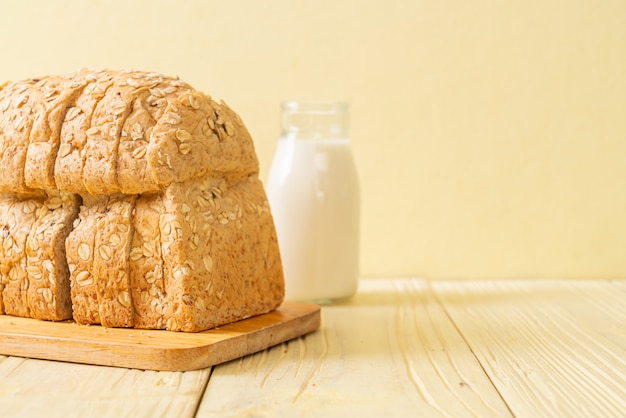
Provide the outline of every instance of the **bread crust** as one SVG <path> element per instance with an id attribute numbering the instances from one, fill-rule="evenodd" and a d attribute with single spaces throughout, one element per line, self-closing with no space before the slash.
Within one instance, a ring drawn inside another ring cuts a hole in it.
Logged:
<path id="1" fill-rule="evenodd" d="M 109 72 L 102 71 L 92 73 L 86 76 L 87 84 L 72 106 L 74 110 L 70 118 L 65 118 L 62 123 L 60 133 L 60 142 L 54 167 L 54 177 L 57 188 L 68 192 L 83 195 L 88 194 L 82 178 L 83 169 L 87 155 L 86 146 L 88 142 L 88 137 L 95 134 L 95 129 L 91 129 L 92 119 L 96 106 L 105 95 L 108 90 L 113 84 L 113 76 Z"/>
<path id="2" fill-rule="evenodd" d="M 161 242 L 160 217 L 164 210 L 162 196 L 158 194 L 147 194 L 139 197 L 135 204 L 135 215 L 133 219 L 133 227 L 134 231 L 129 259 L 130 267 L 130 280 L 132 301 L 135 314 L 134 323 L 134 328 L 164 329 L 166 320 L 167 296 L 165 288 L 164 264 L 161 252 Z"/>
<path id="3" fill-rule="evenodd" d="M 276 309 L 284 295 L 283 276 L 275 230 L 264 190 L 258 176 L 259 166 L 250 134 L 237 114 L 227 106 L 174 77 L 139 71 L 81 70 L 67 76 L 51 76 L 5 84 L 0 90 L 0 312 L 48 320 L 74 319 L 78 323 L 191 332 L 199 331 Z"/>
<path id="4" fill-rule="evenodd" d="M 78 217 L 74 222 L 73 228 L 66 240 L 65 246 L 70 278 L 70 285 L 73 319 L 80 324 L 100 324 L 98 295 L 96 277 L 93 265 L 96 234 L 98 226 L 103 225 L 101 221 L 104 217 L 110 196 L 94 196 L 86 195 L 83 199 L 83 204 L 80 208 Z"/>
<path id="5" fill-rule="evenodd" d="M 72 310 L 70 294 L 69 274 L 65 252 L 65 240 L 71 229 L 73 222 L 77 215 L 80 199 L 77 195 L 61 192 L 50 191 L 38 212 L 26 242 L 27 265 L 26 269 L 29 275 L 27 298 L 31 317 L 39 319 L 60 321 L 72 318 Z"/>
<path id="6" fill-rule="evenodd" d="M 123 127 L 120 138 L 117 157 L 117 172 L 119 188 L 122 193 L 129 194 L 149 193 L 160 191 L 160 187 L 149 171 L 147 157 L 147 151 L 151 141 L 153 129 L 159 120 L 165 115 L 162 122 L 174 126 L 181 124 L 182 120 L 178 114 L 174 113 L 164 114 L 169 110 L 168 101 L 176 98 L 176 93 L 183 84 L 178 79 L 156 75 L 141 75 L 152 81 L 141 89 L 132 103 L 132 107 Z"/>
<path id="7" fill-rule="evenodd" d="M 28 291 L 29 283 L 32 278 L 29 274 L 27 268 L 26 242 L 30 231 L 35 223 L 39 211 L 43 203 L 42 199 L 24 198 L 17 198 L 11 206 L 7 218 L 7 224 L 8 228 L 3 245 L 4 249 L 1 265 L 4 287 L 2 295 L 5 312 L 10 315 L 29 317 L 30 313 L 28 302 Z"/>
<path id="8" fill-rule="evenodd" d="M 94 111 L 91 122 L 92 135 L 89 135 L 85 148 L 86 156 L 83 168 L 82 179 L 86 190 L 91 194 L 114 194 L 120 191 L 117 179 L 117 157 L 120 138 L 124 123 L 130 113 L 132 104 L 140 90 L 147 88 L 143 86 L 135 87 L 128 84 L 131 74 L 121 73 L 113 73 L 113 84 L 107 91 L 104 97 L 98 103 Z"/>
<path id="9" fill-rule="evenodd" d="M 105 326 L 112 327 L 132 327 L 134 323 L 134 313 L 131 296 L 130 283 L 130 271 L 129 258 L 132 235 L 133 235 L 132 222 L 134 204 L 136 199 L 136 195 L 118 195 L 110 197 L 104 214 L 96 225 L 96 233 L 93 257 L 93 274 L 95 278 L 99 309 L 100 323 Z"/>
<path id="10" fill-rule="evenodd" d="M 2 267 L 5 262 L 5 250 L 4 252 L 5 241 L 9 236 L 10 224 L 15 221 L 10 221 L 11 207 L 17 199 L 14 195 L 4 195 L 0 194 L 0 314 L 5 314 L 3 299 L 2 295 L 5 287 L 5 283 L 8 278 L 6 275 L 5 269 Z M 9 250 L 12 246 L 12 242 L 8 242 Z"/>
<path id="11" fill-rule="evenodd" d="M 222 179 L 216 179 L 172 184 L 166 191 L 163 198 L 165 210 L 161 218 L 161 240 L 168 299 L 167 330 L 192 332 L 210 328 L 250 316 L 262 314 L 276 308 L 282 301 L 284 294 L 283 274 L 275 231 L 269 210 L 269 206 L 261 183 L 254 175 L 244 181 L 232 184 Z M 256 294 L 263 297 L 249 297 Z"/>
<path id="12" fill-rule="evenodd" d="M 37 88 L 41 91 L 42 99 L 34 119 L 29 141 L 24 168 L 24 176 L 27 187 L 34 189 L 55 190 L 56 186 L 54 176 L 54 167 L 60 143 L 60 133 L 62 124 L 65 120 L 73 118 L 80 110 L 72 106 L 78 96 L 83 90 L 88 82 L 83 71 L 67 76 L 49 77 L 39 82 Z"/>
<path id="13" fill-rule="evenodd" d="M 33 125 L 33 116 L 40 107 L 42 101 L 41 92 L 35 85 L 42 80 L 34 79 L 27 79 L 10 86 L 6 96 L 0 104 L 2 111 L 0 119 L 0 167 L 2 167 L 2 175 L 0 175 L 0 192 L 19 193 L 28 194 L 34 192 L 26 186 L 24 178 L 24 168 L 30 133 Z"/>

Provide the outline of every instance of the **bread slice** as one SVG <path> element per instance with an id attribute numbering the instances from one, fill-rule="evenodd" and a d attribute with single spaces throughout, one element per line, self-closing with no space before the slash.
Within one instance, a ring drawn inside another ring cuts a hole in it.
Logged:
<path id="1" fill-rule="evenodd" d="M 0 195 L 0 314 L 4 314 L 3 292 L 5 285 L 5 281 L 9 279 L 5 271 L 5 253 L 4 249 L 5 239 L 7 242 L 9 250 L 12 246 L 12 240 L 8 240 L 10 229 L 15 225 L 15 218 L 10 216 L 11 214 L 11 206 L 17 201 L 17 197 L 13 195 L 8 195 Z"/>
<path id="2" fill-rule="evenodd" d="M 109 327 L 132 327 L 134 323 L 134 313 L 130 285 L 130 272 L 129 257 L 133 232 L 132 221 L 136 195 L 117 195 L 110 198 L 104 215 L 97 225 L 93 262 L 93 273 L 96 284 L 98 300 L 100 321 L 102 325 Z"/>
<path id="3" fill-rule="evenodd" d="M 248 132 L 238 116 L 224 103 L 215 103 L 209 96 L 194 90 L 183 90 L 175 100 L 170 100 L 164 116 L 157 123 L 152 132 L 147 153 L 148 166 L 156 183 L 164 187 L 174 182 L 183 182 L 196 178 L 225 178 L 232 182 L 251 174 L 258 173 L 259 167 L 252 141 Z M 184 121 L 184 125 L 173 125 L 168 122 L 172 114 Z"/>
<path id="4" fill-rule="evenodd" d="M 52 190 L 38 212 L 37 217 L 31 228 L 26 244 L 27 265 L 26 269 L 29 275 L 28 292 L 28 305 L 31 317 L 46 320 L 63 320 L 72 318 L 69 278 L 65 247 L 66 238 L 78 213 L 80 198 L 76 195 Z"/>
<path id="5" fill-rule="evenodd" d="M 130 267 L 130 278 L 132 302 L 135 315 L 134 322 L 134 328 L 165 329 L 165 316 L 167 304 L 163 263 L 161 251 L 161 236 L 159 218 L 164 209 L 161 195 L 154 193 L 140 196 L 136 201 L 133 222 L 134 231 L 129 259 Z"/>
<path id="6" fill-rule="evenodd" d="M 86 145 L 86 157 L 83 169 L 83 182 L 87 191 L 91 194 L 111 194 L 118 193 L 120 189 L 118 184 L 116 164 L 120 137 L 124 123 L 130 113 L 131 107 L 141 87 L 130 86 L 127 81 L 132 77 L 128 74 L 116 73 L 113 77 L 113 85 L 95 108 L 92 118 L 91 127 L 94 131 L 88 138 Z"/>
<path id="7" fill-rule="evenodd" d="M 42 81 L 35 79 L 30 79 L 15 83 L 11 88 L 11 95 L 4 99 L 0 121 L 0 166 L 4 168 L 3 174 L 0 178 L 0 191 L 12 193 L 28 193 L 33 191 L 26 187 L 24 179 L 24 167 L 30 132 L 33 124 L 34 117 L 42 101 L 40 91 L 36 88 L 32 88 L 35 84 Z"/>
<path id="8" fill-rule="evenodd" d="M 104 225 L 103 220 L 109 200 L 109 196 L 98 196 L 84 195 L 83 204 L 80 208 L 78 218 L 74 221 L 73 228 L 66 240 L 66 254 L 70 277 L 71 295 L 73 318 L 79 324 L 100 324 L 98 295 L 93 263 L 96 234 L 98 228 Z"/>
<path id="9" fill-rule="evenodd" d="M 202 229 L 204 223 L 199 221 L 200 214 L 196 211 L 192 212 L 192 208 L 189 204 L 200 192 L 197 182 L 173 183 L 165 191 L 163 195 L 163 202 L 164 210 L 160 217 L 161 250 L 164 263 L 164 269 L 167 299 L 166 328 L 172 331 L 196 331 L 196 311 L 199 306 L 204 309 L 207 305 L 205 295 L 208 284 L 211 280 L 212 272 L 211 267 L 212 263 L 208 255 L 208 243 Z"/>
<path id="10" fill-rule="evenodd" d="M 95 108 L 113 83 L 113 74 L 104 70 L 86 75 L 87 84 L 72 106 L 73 110 L 68 110 L 71 117 L 63 119 L 60 132 L 60 143 L 57 153 L 54 168 L 54 176 L 57 189 L 83 195 L 87 194 L 82 175 L 85 160 L 87 153 L 85 148 L 88 142 L 88 137 L 95 135 L 99 128 L 91 128 L 92 118 Z"/>
<path id="11" fill-rule="evenodd" d="M 231 322 L 236 319 L 264 313 L 276 308 L 281 302 L 284 295 L 283 273 L 275 230 L 268 203 L 261 183 L 257 176 L 251 176 L 242 181 L 234 184 L 222 181 L 217 189 L 212 189 L 215 196 L 203 214 L 203 218 L 214 220 L 212 224 L 210 255 L 213 261 L 213 282 L 215 298 L 208 305 L 210 310 L 215 304 L 222 322 Z M 215 318 L 203 314 L 197 321 L 199 327 L 213 327 Z M 251 295 L 262 295 L 262 297 L 251 297 Z M 246 262 L 252 259 L 254 263 Z"/>
<path id="12" fill-rule="evenodd" d="M 232 185 L 222 179 L 174 183 L 166 189 L 163 199 L 165 209 L 161 217 L 161 241 L 166 281 L 166 290 L 168 301 L 166 329 L 176 331 L 196 331 L 210 328 L 245 317 L 265 313 L 277 307 L 282 300 L 284 287 L 281 264 L 271 260 L 280 260 L 276 237 L 267 202 L 260 182 L 252 179 Z"/>
<path id="13" fill-rule="evenodd" d="M 132 104 L 131 112 L 125 122 L 120 138 L 117 159 L 117 175 L 120 192 L 127 194 L 158 192 L 161 188 L 156 182 L 148 169 L 147 152 L 154 127 L 159 120 L 164 117 L 163 122 L 172 126 L 180 125 L 182 120 L 179 114 L 173 111 L 172 107 L 168 105 L 168 100 L 170 101 L 176 97 L 176 93 L 182 84 L 178 79 L 142 73 L 138 73 L 127 81 L 136 84 L 141 84 L 146 87 L 139 91 L 135 100 Z M 164 115 L 166 111 L 170 112 Z"/>
<path id="14" fill-rule="evenodd" d="M 12 315 L 30 317 L 30 310 L 28 304 L 28 288 L 30 279 L 27 267 L 26 242 L 29 234 L 37 218 L 37 214 L 43 204 L 43 200 L 31 198 L 17 198 L 10 208 L 7 217 L 7 230 L 5 234 L 3 245 L 3 258 L 1 264 L 4 281 L 4 287 L 2 295 L 5 313 Z"/>
<path id="15" fill-rule="evenodd" d="M 63 121 L 75 118 L 81 112 L 81 108 L 72 106 L 76 98 L 82 91 L 88 82 L 83 71 L 63 77 L 48 77 L 38 88 L 42 93 L 42 100 L 35 114 L 33 126 L 31 131 L 24 169 L 24 175 L 26 184 L 29 188 L 54 190 L 56 187 L 54 179 L 54 168 L 56 157 L 60 142 L 60 132 Z"/>

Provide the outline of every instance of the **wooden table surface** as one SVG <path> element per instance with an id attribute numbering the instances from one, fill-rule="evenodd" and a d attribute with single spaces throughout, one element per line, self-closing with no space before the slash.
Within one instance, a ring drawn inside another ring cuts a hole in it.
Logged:
<path id="1" fill-rule="evenodd" d="M 626 416 L 626 280 L 512 280 L 490 281 L 432 281 L 417 279 L 362 279 L 358 294 L 348 302 L 322 308 L 322 328 L 311 334 L 246 357 L 203 370 L 188 372 L 157 372 L 75 364 L 0 356 L 0 417 L 199 417 L 220 416 L 247 417 L 343 417 L 434 416 L 597 417 Z"/>

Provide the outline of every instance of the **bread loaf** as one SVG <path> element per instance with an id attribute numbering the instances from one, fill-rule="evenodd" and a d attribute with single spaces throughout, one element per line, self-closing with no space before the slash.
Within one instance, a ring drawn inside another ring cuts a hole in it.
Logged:
<path id="1" fill-rule="evenodd" d="M 177 78 L 139 71 L 83 70 L 64 76 L 49 76 L 0 85 L 0 313 L 49 320 L 74 319 L 77 323 L 194 332 L 274 310 L 282 301 L 284 290 L 283 275 L 276 235 L 265 192 L 258 176 L 259 169 L 253 143 L 242 121 L 224 102 L 218 103 Z"/>

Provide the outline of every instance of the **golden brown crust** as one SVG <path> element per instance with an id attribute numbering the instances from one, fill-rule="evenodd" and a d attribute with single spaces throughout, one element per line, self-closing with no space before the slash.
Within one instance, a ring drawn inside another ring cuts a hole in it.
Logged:
<path id="1" fill-rule="evenodd" d="M 134 322 L 134 313 L 132 303 L 130 286 L 129 255 L 133 230 L 132 225 L 133 211 L 136 195 L 119 195 L 110 198 L 104 215 L 96 225 L 96 235 L 93 256 L 93 275 L 95 280 L 98 299 L 100 322 L 104 325 L 110 327 L 132 327 Z"/>
<path id="2" fill-rule="evenodd" d="M 26 244 L 27 265 L 26 269 L 30 279 L 28 285 L 28 304 L 31 317 L 48 320 L 63 320 L 72 318 L 68 269 L 65 251 L 65 240 L 77 215 L 80 201 L 77 195 L 61 192 L 49 192 L 49 194 L 38 212 L 37 217 L 31 228 Z"/>
<path id="3" fill-rule="evenodd" d="M 100 324 L 97 287 L 93 264 L 96 232 L 105 213 L 109 198 L 108 196 L 92 196 L 86 195 L 72 230 L 68 236 L 65 245 L 70 277 L 71 296 L 74 320 L 80 324 Z"/>
<path id="4" fill-rule="evenodd" d="M 265 313 L 277 307 L 282 301 L 284 294 L 284 283 L 276 237 L 267 201 L 260 180 L 253 178 L 232 185 L 222 179 L 175 183 L 168 188 L 163 196 L 165 210 L 161 218 L 161 240 L 168 300 L 167 329 L 177 331 L 197 331 L 210 328 L 245 317 Z"/>
<path id="5" fill-rule="evenodd" d="M 83 70 L 69 76 L 46 77 L 35 80 L 26 80 L 7 85 L 2 92 L 5 97 L 0 99 L 0 108 L 7 107 L 0 117 L 0 157 L 6 165 L 0 166 L 0 192 L 30 192 L 34 189 L 51 189 L 80 194 L 146 193 L 165 189 L 170 183 L 210 177 L 236 180 L 259 172 L 258 162 L 250 136 L 240 119 L 226 104 L 215 102 L 209 97 L 177 79 L 146 72 L 95 71 Z M 136 122 L 143 130 L 142 144 L 134 144 L 127 140 L 136 134 Z M 118 180 L 121 169 L 123 180 L 121 186 Z"/>
<path id="6" fill-rule="evenodd" d="M 17 316 L 30 316 L 30 310 L 28 304 L 28 291 L 29 283 L 32 278 L 28 273 L 27 266 L 26 243 L 29 234 L 37 218 L 37 214 L 43 203 L 41 199 L 17 198 L 11 206 L 7 218 L 7 231 L 3 245 L 4 249 L 2 262 L 0 264 L 5 285 L 2 294 L 5 313 Z"/>
<path id="7" fill-rule="evenodd" d="M 159 185 L 166 186 L 174 182 L 182 182 L 194 179 L 227 177 L 231 181 L 236 181 L 250 174 L 257 174 L 259 167 L 251 138 L 241 120 L 224 103 L 218 104 L 202 93 L 188 90 L 180 93 L 177 98 L 169 101 L 165 116 L 159 120 L 153 130 L 147 156 L 152 176 Z M 168 121 L 169 115 L 177 115 L 185 124 L 172 126 Z"/>
<path id="8" fill-rule="evenodd" d="M 39 109 L 35 114 L 33 126 L 31 131 L 24 169 L 25 182 L 28 187 L 34 189 L 44 189 L 49 190 L 56 189 L 54 178 L 54 167 L 60 142 L 60 133 L 62 124 L 65 120 L 73 118 L 80 110 L 72 106 L 78 96 L 89 82 L 85 76 L 89 74 L 82 71 L 77 73 L 61 77 L 49 77 L 40 81 L 37 88 L 41 91 L 42 101 Z"/>
<path id="9" fill-rule="evenodd" d="M 134 324 L 135 328 L 165 329 L 165 311 L 167 306 L 163 263 L 161 252 L 161 234 L 159 226 L 159 219 L 164 210 L 161 194 L 150 194 L 141 196 L 136 200 L 133 222 L 134 233 L 129 257 L 131 293 L 135 315 Z"/>
<path id="10" fill-rule="evenodd" d="M 11 208 L 17 199 L 14 195 L 4 195 L 0 194 L 0 314 L 4 314 L 3 292 L 5 285 L 5 281 L 8 280 L 5 270 L 2 266 L 5 264 L 5 254 L 4 247 L 5 241 L 9 236 L 10 224 L 15 221 L 10 221 Z M 12 242 L 9 242 L 8 248 L 12 247 Z"/>
<path id="11" fill-rule="evenodd" d="M 113 84 L 107 91 L 104 97 L 98 103 L 93 114 L 90 128 L 93 132 L 89 135 L 85 148 L 86 157 L 83 168 L 82 179 L 86 190 L 91 194 L 113 194 L 120 191 L 117 179 L 117 161 L 118 147 L 123 126 L 132 108 L 132 104 L 140 90 L 146 88 L 142 86 L 136 87 L 128 84 L 128 80 L 132 79 L 131 74 L 123 73 L 113 73 Z"/>
<path id="12" fill-rule="evenodd" d="M 140 73 L 136 73 L 127 81 L 144 85 L 133 102 L 131 112 L 125 122 L 120 138 L 117 157 L 117 175 L 121 193 L 130 194 L 147 193 L 160 191 L 161 187 L 157 183 L 148 168 L 147 152 L 155 125 L 164 115 L 168 107 L 168 101 L 173 99 L 182 83 L 174 78 L 157 75 Z M 178 114 L 168 112 L 164 119 L 165 123 L 175 126 L 181 124 L 182 120 Z"/>
<path id="13" fill-rule="evenodd" d="M 82 70 L 74 74 L 6 84 L 0 91 L 0 159 L 8 164 L 0 166 L 0 312 L 56 320 L 72 316 L 77 323 L 194 332 L 275 309 L 282 302 L 284 285 L 275 231 L 263 188 L 258 178 L 258 163 L 251 137 L 238 116 L 225 103 L 219 103 L 176 78 L 138 71 Z"/>
<path id="14" fill-rule="evenodd" d="M 226 182 L 221 183 L 222 195 L 216 197 L 215 207 L 211 204 L 203 216 L 213 219 L 210 255 L 213 261 L 214 299 L 207 305 L 216 305 L 221 322 L 230 322 L 239 318 L 265 313 L 279 306 L 284 296 L 283 272 L 279 254 L 276 235 L 267 200 L 260 181 L 254 176 L 245 181 L 230 185 Z M 216 326 L 213 322 L 214 318 L 208 315 L 197 315 L 196 326 L 200 329 Z M 262 295 L 262 297 L 246 297 L 246 295 Z M 256 260 L 253 264 L 246 261 L 251 259 Z M 243 298 L 246 304 L 240 303 Z"/>
<path id="15" fill-rule="evenodd" d="M 42 101 L 41 92 L 37 85 L 42 80 L 34 79 L 28 79 L 16 83 L 8 87 L 8 91 L 0 106 L 0 192 L 19 193 L 29 193 L 34 192 L 26 186 L 24 178 L 24 168 L 30 133 L 34 122 L 34 118 L 41 106 Z"/>
<path id="16" fill-rule="evenodd" d="M 87 193 L 82 177 L 86 156 L 86 146 L 88 142 L 88 137 L 94 134 L 95 129 L 91 129 L 92 117 L 96 107 L 113 83 L 113 76 L 108 72 L 101 71 L 92 73 L 86 76 L 88 83 L 69 110 L 61 126 L 59 147 L 57 151 L 54 172 L 55 182 L 58 189 L 83 195 Z"/>

